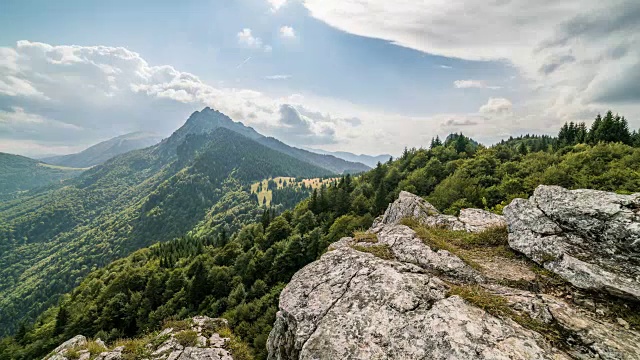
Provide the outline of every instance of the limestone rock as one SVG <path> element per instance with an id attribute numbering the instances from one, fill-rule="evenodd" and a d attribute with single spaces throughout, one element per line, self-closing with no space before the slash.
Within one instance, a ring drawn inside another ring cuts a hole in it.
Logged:
<path id="1" fill-rule="evenodd" d="M 479 209 L 462 209 L 459 217 L 440 214 L 438 210 L 428 202 L 418 196 L 402 190 L 397 200 L 388 207 L 383 216 L 376 219 L 372 227 L 372 231 L 377 232 L 384 226 L 389 225 L 396 225 L 406 218 L 412 218 L 427 226 L 444 228 L 452 230 L 474 232 L 481 232 L 493 227 L 497 227 L 506 226 L 506 222 L 502 216 Z"/>
<path id="2" fill-rule="evenodd" d="M 579 346 L 574 347 L 571 356 L 583 359 L 603 359 L 607 360 L 640 359 L 640 333 L 629 330 L 629 324 L 625 328 L 623 319 L 618 319 L 619 327 L 609 321 L 595 317 L 592 313 L 549 295 L 543 294 L 536 294 L 526 291 L 491 285 L 485 286 L 492 292 L 505 298 L 516 311 L 525 313 L 533 319 L 546 324 L 553 324 L 572 336 Z"/>
<path id="3" fill-rule="evenodd" d="M 81 335 L 78 335 L 68 340 L 59 346 L 55 349 L 54 350 L 55 353 L 61 353 L 69 349 L 86 345 L 87 341 L 86 337 Z"/>
<path id="4" fill-rule="evenodd" d="M 505 227 L 507 224 L 503 216 L 498 215 L 481 209 L 470 209 L 462 209 L 458 218 L 464 225 L 466 231 L 475 233 L 484 231 L 491 228 L 500 227 Z"/>
<path id="5" fill-rule="evenodd" d="M 147 360 L 233 360 L 232 354 L 226 349 L 230 339 L 222 337 L 214 331 L 228 326 L 227 320 L 221 319 L 214 319 L 204 316 L 198 316 L 189 320 L 190 331 L 195 331 L 196 335 L 195 345 L 185 347 L 178 342 L 175 335 L 182 331 L 171 328 L 164 329 L 145 346 L 150 355 Z M 76 336 L 58 347 L 46 360 L 69 360 L 65 355 L 66 351 L 71 348 L 79 349 L 80 359 L 89 359 L 90 355 L 87 349 L 81 349 L 88 344 L 85 336 Z M 105 345 L 105 351 L 96 356 L 96 360 L 118 360 L 127 358 L 127 354 L 123 354 L 125 347 L 121 346 L 108 350 Z M 104 346 L 103 342 L 98 339 L 96 343 Z"/>
<path id="6" fill-rule="evenodd" d="M 325 254 L 318 260 L 297 273 L 282 293 L 276 322 L 268 340 L 269 358 L 274 360 L 295 359 L 418 359 L 426 358 L 441 359 L 455 358 L 463 359 L 559 359 L 566 358 L 562 352 L 554 349 L 538 334 L 522 327 L 514 322 L 497 318 L 467 303 L 457 296 L 447 297 L 448 286 L 437 277 L 427 273 L 421 267 L 398 261 L 382 260 L 370 254 L 357 251 L 346 245 Z"/>
<path id="7" fill-rule="evenodd" d="M 509 243 L 512 248 L 524 254 L 547 269 L 559 275 L 578 288 L 609 293 L 616 296 L 640 300 L 640 194 L 624 195 L 592 190 L 569 190 L 556 186 L 539 186 L 529 200 L 516 199 L 503 210 L 509 226 Z"/>

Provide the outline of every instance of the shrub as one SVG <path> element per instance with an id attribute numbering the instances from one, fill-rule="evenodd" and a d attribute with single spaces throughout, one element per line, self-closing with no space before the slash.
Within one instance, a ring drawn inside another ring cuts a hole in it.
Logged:
<path id="1" fill-rule="evenodd" d="M 193 330 L 186 330 L 175 334 L 174 337 L 176 341 L 180 344 L 185 347 L 189 347 L 194 346 L 197 344 L 197 332 Z"/>

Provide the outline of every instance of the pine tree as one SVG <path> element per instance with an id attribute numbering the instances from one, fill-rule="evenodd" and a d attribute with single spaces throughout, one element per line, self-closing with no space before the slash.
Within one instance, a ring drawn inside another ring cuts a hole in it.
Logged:
<path id="1" fill-rule="evenodd" d="M 69 319 L 69 315 L 67 310 L 65 306 L 61 306 L 56 317 L 55 325 L 54 330 L 54 334 L 57 335 L 63 334 Z"/>
<path id="2" fill-rule="evenodd" d="M 439 136 L 434 137 L 436 138 L 432 138 L 430 146 L 431 149 L 433 149 L 435 148 L 443 145 L 441 140 L 440 140 Z"/>

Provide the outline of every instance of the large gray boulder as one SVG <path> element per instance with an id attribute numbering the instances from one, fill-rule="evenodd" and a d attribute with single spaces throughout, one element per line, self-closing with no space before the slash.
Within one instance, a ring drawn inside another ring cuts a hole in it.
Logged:
<path id="1" fill-rule="evenodd" d="M 428 226 L 444 228 L 458 231 L 481 232 L 494 227 L 501 227 L 506 226 L 506 222 L 502 216 L 479 209 L 462 209 L 459 217 L 441 214 L 434 206 L 425 200 L 418 196 L 405 191 L 401 191 L 396 201 L 389 205 L 384 215 L 378 218 L 372 227 L 372 231 L 376 232 L 385 225 L 397 225 L 404 219 L 411 218 L 416 220 L 423 224 Z"/>
<path id="2" fill-rule="evenodd" d="M 640 334 L 623 319 L 612 318 L 593 308 L 567 302 L 571 297 L 548 292 L 535 293 L 505 286 L 505 273 L 513 271 L 512 266 L 490 268 L 470 266 L 457 256 L 463 249 L 451 247 L 451 252 L 443 250 L 434 251 L 408 227 L 399 224 L 405 217 L 412 217 L 426 225 L 441 226 L 446 223 L 459 225 L 444 227 L 454 230 L 479 231 L 504 224 L 504 220 L 473 209 L 458 218 L 440 215 L 425 200 L 408 193 L 401 193 L 400 197 L 370 229 L 375 236 L 344 238 L 333 244 L 321 258 L 297 272 L 281 294 L 276 321 L 267 342 L 270 360 L 329 359 L 602 359 L 610 360 L 640 359 Z M 536 205 L 535 209 L 510 208 L 511 213 L 529 220 L 528 211 L 537 215 L 532 225 L 539 233 L 558 236 L 561 225 L 546 220 Z M 474 256 L 485 256 L 489 262 L 501 264 L 521 261 L 532 267 L 532 262 L 507 256 L 490 248 L 483 255 L 480 248 L 474 248 Z M 513 285 L 523 287 L 522 280 L 515 279 Z"/>
<path id="3" fill-rule="evenodd" d="M 280 309 L 268 341 L 269 360 L 307 359 L 548 359 L 566 359 L 565 354 L 551 347 L 540 334 L 526 329 L 511 320 L 497 318 L 455 296 L 447 296 L 448 285 L 437 277 L 412 264 L 380 259 L 369 253 L 357 251 L 348 246 L 339 246 L 297 273 L 281 294 Z"/>
<path id="4" fill-rule="evenodd" d="M 559 275 L 578 288 L 608 293 L 620 297 L 640 300 L 640 194 L 625 195 L 593 190 L 569 190 L 556 186 L 539 186 L 530 199 L 516 199 L 503 210 L 509 229 L 509 242 L 510 246 L 551 271 Z"/>

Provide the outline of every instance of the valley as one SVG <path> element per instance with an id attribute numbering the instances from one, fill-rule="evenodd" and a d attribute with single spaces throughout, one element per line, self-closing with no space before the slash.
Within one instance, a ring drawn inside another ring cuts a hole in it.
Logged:
<path id="1" fill-rule="evenodd" d="M 8 203 L 0 205 L 0 214 L 10 226 L 3 229 L 11 241 L 4 243 L 3 260 L 2 308 L 9 327 L 21 312 L 26 320 L 14 329 L 15 335 L 0 342 L 0 351 L 18 359 L 38 358 L 64 340 L 79 334 L 114 344 L 122 338 L 143 337 L 148 331 L 161 328 L 166 319 L 183 319 L 198 315 L 226 318 L 235 335 L 249 346 L 253 358 L 267 359 L 267 341 L 275 320 L 280 294 L 296 272 L 325 253 L 330 244 L 353 234 L 364 243 L 374 242 L 362 234 L 404 190 L 425 197 L 436 210 L 454 218 L 473 206 L 500 214 L 515 198 L 528 197 L 540 183 L 630 193 L 640 187 L 640 144 L 602 141 L 584 142 L 566 135 L 574 128 L 562 129 L 559 137 L 522 136 L 486 148 L 464 135 L 454 134 L 426 149 L 407 149 L 402 156 L 359 175 L 332 176 L 328 170 L 286 156 L 225 128 L 202 134 L 187 134 L 177 146 L 170 138 L 155 147 L 127 154 L 86 172 L 70 185 L 33 197 L 20 204 Z M 491 266 L 479 247 L 470 247 L 457 240 L 450 246 L 440 240 L 446 233 L 432 239 L 429 230 L 423 230 L 431 247 L 449 249 L 476 266 Z M 274 201 L 279 191 L 295 191 L 306 188 L 291 206 Z M 39 228 L 21 213 L 57 223 L 55 228 Z M 259 194 L 267 196 L 271 187 L 271 209 L 259 205 Z M 63 206 L 75 202 L 87 210 L 99 203 L 105 206 L 86 213 L 78 213 L 78 206 Z M 492 250 L 508 264 L 510 252 L 498 247 Z M 374 253 L 384 257 L 387 253 L 376 247 Z M 98 196 L 110 188 L 110 196 Z M 177 151 L 172 156 L 168 145 Z"/>

